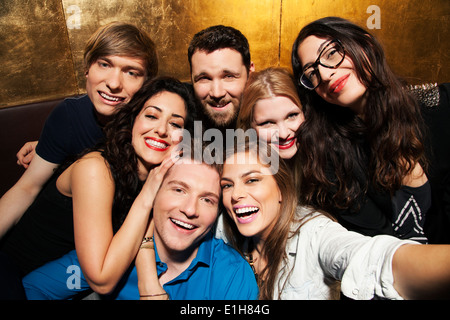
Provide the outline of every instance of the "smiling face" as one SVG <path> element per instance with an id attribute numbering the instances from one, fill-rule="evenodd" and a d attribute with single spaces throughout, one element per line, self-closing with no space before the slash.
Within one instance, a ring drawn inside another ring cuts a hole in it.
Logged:
<path id="1" fill-rule="evenodd" d="M 327 102 L 352 109 L 357 114 L 362 114 L 367 98 L 367 89 L 360 81 L 350 57 L 346 55 L 342 63 L 336 68 L 327 68 L 320 65 L 318 67 L 322 81 L 315 90 L 319 96 L 323 98 Z M 320 38 L 316 36 L 309 36 L 298 46 L 297 54 L 301 63 L 303 70 L 309 65 L 314 63 L 322 49 L 331 39 Z"/>
<path id="2" fill-rule="evenodd" d="M 145 62 L 139 58 L 135 58 L 120 56 L 108 56 L 100 58 L 95 62 L 91 64 L 86 75 L 86 90 L 89 97 L 94 106 L 96 111 L 99 115 L 108 117 L 112 115 L 118 105 L 129 102 L 132 97 L 142 86 L 146 76 Z"/>
<path id="3" fill-rule="evenodd" d="M 267 167 L 262 165 L 254 154 L 245 152 L 246 159 L 245 164 L 237 158 L 242 157 L 244 153 L 238 153 L 227 159 L 224 164 L 221 179 L 221 183 L 223 203 L 229 215 L 235 223 L 240 233 L 247 237 L 257 237 L 263 240 L 267 238 L 276 222 L 280 212 L 280 203 L 282 199 L 281 193 L 273 176 Z"/>
<path id="4" fill-rule="evenodd" d="M 303 113 L 297 105 L 293 101 L 286 97 L 282 96 L 275 97 L 258 100 L 254 106 L 252 126 L 257 132 L 258 136 L 264 139 L 277 149 L 281 158 L 286 159 L 292 158 L 296 153 L 298 149 L 297 134 L 298 129 L 305 119 Z"/>
<path id="5" fill-rule="evenodd" d="M 167 174 L 161 186 L 155 199 L 153 212 L 155 229 L 154 235 L 158 248 L 158 254 L 165 256 L 170 255 L 178 255 L 194 257 L 197 251 L 199 242 L 212 227 L 217 217 L 220 198 L 219 174 L 217 170 L 205 164 L 193 163 L 189 160 L 182 160 L 173 165 Z"/>
<path id="6" fill-rule="evenodd" d="M 241 54 L 236 50 L 225 48 L 208 53 L 204 51 L 196 51 L 193 55 L 191 61 L 192 68 L 191 75 L 195 94 L 201 103 L 205 115 L 218 127 L 224 127 L 233 125 L 239 110 L 242 94 L 248 77 L 248 73 L 243 61 Z"/>
<path id="7" fill-rule="evenodd" d="M 138 157 L 138 169 L 141 175 L 146 176 L 150 168 L 161 163 L 163 159 L 173 148 L 180 140 L 186 117 L 186 109 L 184 100 L 178 95 L 172 92 L 162 91 L 148 99 L 143 108 L 135 120 L 132 132 L 132 144 Z"/>

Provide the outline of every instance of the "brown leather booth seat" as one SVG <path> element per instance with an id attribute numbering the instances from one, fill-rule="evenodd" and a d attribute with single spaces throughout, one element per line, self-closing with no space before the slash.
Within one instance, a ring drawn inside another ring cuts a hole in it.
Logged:
<path id="1" fill-rule="evenodd" d="M 0 108 L 0 144 L 1 148 L 0 159 L 0 197 L 11 187 L 14 185 L 21 176 L 25 169 L 16 164 L 17 159 L 16 154 L 25 142 L 38 140 L 45 121 L 47 117 L 53 108 L 60 103 L 63 99 L 55 99 L 57 100 L 46 101 L 4 108 Z"/>

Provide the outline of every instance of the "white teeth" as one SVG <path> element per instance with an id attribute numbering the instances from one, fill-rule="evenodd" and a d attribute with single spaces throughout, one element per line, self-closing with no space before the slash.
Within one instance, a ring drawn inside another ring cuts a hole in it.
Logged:
<path id="1" fill-rule="evenodd" d="M 177 225 L 183 227 L 183 228 L 191 230 L 195 228 L 195 226 L 178 220 L 171 218 L 170 220 Z"/>
<path id="2" fill-rule="evenodd" d="M 246 207 L 242 208 L 239 208 L 235 209 L 235 213 L 238 214 L 244 214 L 246 213 L 255 211 L 255 212 L 259 210 L 259 208 L 255 207 Z"/>
<path id="3" fill-rule="evenodd" d="M 151 139 L 147 139 L 145 140 L 147 144 L 155 147 L 161 149 L 165 149 L 169 146 L 168 145 Z"/>
<path id="4" fill-rule="evenodd" d="M 119 98 L 110 96 L 102 92 L 100 92 L 100 95 L 104 98 L 108 100 L 116 102 L 122 99 Z"/>
<path id="5" fill-rule="evenodd" d="M 284 142 L 279 141 L 278 144 L 281 145 L 287 145 L 291 143 L 292 141 L 292 139 L 288 139 L 290 140 L 284 140 Z"/>
<path id="6" fill-rule="evenodd" d="M 229 101 L 227 102 L 218 104 L 213 102 L 208 103 L 213 107 L 218 108 L 223 108 L 229 104 L 230 103 Z"/>

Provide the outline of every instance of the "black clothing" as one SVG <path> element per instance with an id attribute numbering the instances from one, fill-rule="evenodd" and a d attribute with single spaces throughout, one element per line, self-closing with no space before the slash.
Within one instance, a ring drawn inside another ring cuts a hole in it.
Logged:
<path id="1" fill-rule="evenodd" d="M 429 169 L 427 173 L 428 183 L 418 188 L 411 188 L 404 186 L 392 197 L 387 192 L 368 184 L 367 172 L 361 167 L 355 166 L 354 172 L 348 173 L 358 180 L 361 186 L 367 186 L 367 192 L 357 199 L 355 205 L 348 209 L 342 209 L 332 208 L 327 210 L 347 229 L 369 236 L 384 234 L 431 243 L 450 243 L 450 83 L 438 86 L 422 87 L 417 90 L 411 89 L 417 96 L 421 109 L 425 127 L 425 140 L 426 156 L 429 162 Z M 333 169 L 328 167 L 327 176 L 330 181 L 336 182 L 336 177 Z M 364 150 L 363 141 L 354 143 L 355 150 Z M 404 212 L 409 213 L 409 221 L 404 224 L 400 221 L 406 217 Z M 417 217 L 421 219 L 418 223 L 414 221 Z M 330 190 L 331 195 L 337 190 Z M 426 195 L 431 193 L 431 199 Z"/>
<path id="2" fill-rule="evenodd" d="M 22 276 L 50 261 L 55 260 L 75 248 L 74 240 L 72 198 L 64 196 L 57 190 L 56 183 L 58 177 L 55 173 L 45 186 L 34 202 L 27 210 L 17 224 L 10 231 L 0 243 L 0 251 L 8 255 L 17 267 L 20 274 Z"/>
<path id="3" fill-rule="evenodd" d="M 432 194 L 432 205 L 427 214 L 425 225 L 425 233 L 429 239 L 429 243 L 450 243 L 450 83 L 446 83 L 438 86 L 420 90 L 419 100 L 422 102 L 421 108 L 423 117 L 427 128 L 427 136 L 425 145 L 426 149 L 426 154 L 429 161 L 429 168 L 427 175 L 430 182 Z"/>

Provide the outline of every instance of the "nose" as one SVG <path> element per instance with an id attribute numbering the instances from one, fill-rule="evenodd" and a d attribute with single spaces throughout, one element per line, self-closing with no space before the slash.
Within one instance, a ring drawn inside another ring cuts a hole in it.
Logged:
<path id="1" fill-rule="evenodd" d="M 237 202 L 245 198 L 245 192 L 243 188 L 243 187 L 240 186 L 240 184 L 235 184 L 232 191 L 231 198 L 233 202 Z"/>
<path id="2" fill-rule="evenodd" d="M 194 218 L 198 217 L 197 203 L 197 199 L 195 197 L 191 196 L 187 196 L 183 203 L 182 204 L 180 210 L 185 216 L 191 219 Z"/>
<path id="3" fill-rule="evenodd" d="M 119 70 L 114 69 L 108 76 L 108 77 L 106 80 L 106 85 L 111 91 L 112 92 L 117 92 L 121 90 L 122 86 L 122 78 L 121 71 Z"/>
<path id="4" fill-rule="evenodd" d="M 290 131 L 288 127 L 283 123 L 279 123 L 281 124 L 278 124 L 278 133 L 279 139 L 287 139 L 289 137 Z"/>
<path id="5" fill-rule="evenodd" d="M 160 137 L 166 137 L 167 135 L 167 125 L 165 121 L 159 121 L 156 126 L 154 130 Z"/>
<path id="6" fill-rule="evenodd" d="M 320 76 L 322 80 L 323 81 L 327 81 L 331 80 L 331 79 L 335 73 L 335 70 L 337 69 L 331 68 L 327 68 L 321 65 L 319 65 L 318 68 Z"/>
<path id="7" fill-rule="evenodd" d="M 215 80 L 211 82 L 210 91 L 210 96 L 214 98 L 222 98 L 226 93 L 224 89 L 224 87 L 221 81 L 219 80 Z"/>

